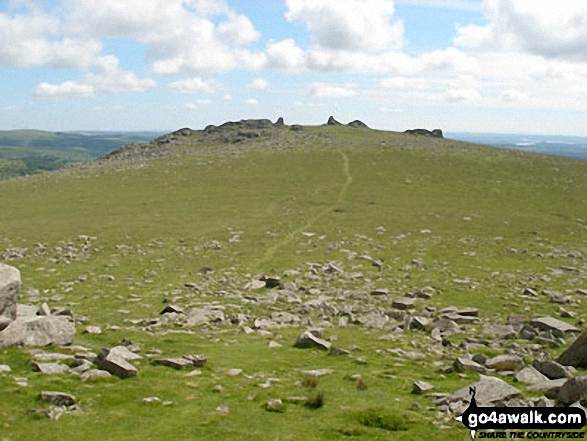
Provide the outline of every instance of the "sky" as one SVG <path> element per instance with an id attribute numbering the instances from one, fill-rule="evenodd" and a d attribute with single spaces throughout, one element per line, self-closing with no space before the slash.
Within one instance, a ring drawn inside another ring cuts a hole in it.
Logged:
<path id="1" fill-rule="evenodd" d="M 442 129 L 447 132 L 515 133 L 587 136 L 587 1 L 581 0 L 335 0 L 0 0 L 0 130 L 33 129 L 56 131 L 93 130 L 145 130 L 170 131 L 185 127 L 197 129 L 231 120 L 284 117 L 286 124 L 324 124 L 330 115 L 344 123 L 359 119 L 376 129 L 401 131 L 413 128 Z"/>

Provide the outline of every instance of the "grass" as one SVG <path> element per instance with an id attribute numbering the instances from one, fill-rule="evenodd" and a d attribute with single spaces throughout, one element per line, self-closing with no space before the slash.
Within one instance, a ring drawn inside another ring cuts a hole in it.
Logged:
<path id="1" fill-rule="evenodd" d="M 529 154 L 383 132 L 317 127 L 295 135 L 241 145 L 207 144 L 188 138 L 168 157 L 144 162 L 112 163 L 69 169 L 0 183 L 0 260 L 21 269 L 23 301 L 70 307 L 77 318 L 85 317 L 73 342 L 97 352 L 127 339 L 141 346 L 143 356 L 158 348 L 168 357 L 201 352 L 210 360 L 199 376 L 186 377 L 184 373 L 141 359 L 137 378 L 81 382 L 70 376 L 45 376 L 32 372 L 30 353 L 19 348 L 0 349 L 0 364 L 8 364 L 13 372 L 0 377 L 0 395 L 11 398 L 0 402 L 0 439 L 54 440 L 81 435 L 87 440 L 212 439 L 403 439 L 471 439 L 462 424 L 438 418 L 429 399 L 411 394 L 413 380 L 434 383 L 436 392 L 452 392 L 478 379 L 476 374 L 440 374 L 435 363 L 464 353 L 457 345 L 466 336 L 479 336 L 485 323 L 504 322 L 507 314 L 559 315 L 546 296 L 531 299 L 520 296 L 524 287 L 557 290 L 573 297 L 571 323 L 585 317 L 584 303 L 574 293 L 583 280 L 575 273 L 555 271 L 562 266 L 583 268 L 587 247 L 584 208 L 587 204 L 587 162 Z M 452 339 L 453 347 L 433 345 L 424 331 L 408 331 L 380 340 L 390 332 L 353 324 L 338 326 L 339 315 L 324 323 L 324 313 L 315 308 L 304 314 L 299 307 L 317 297 L 308 291 L 315 288 L 338 310 L 349 307 L 388 311 L 394 294 L 381 298 L 367 294 L 376 287 L 404 294 L 432 285 L 438 291 L 429 301 L 418 301 L 416 307 L 477 306 L 483 323 Z M 154 327 L 145 333 L 133 320 L 157 318 L 168 301 L 188 309 L 209 304 L 221 305 L 227 318 L 246 315 L 248 325 L 276 311 L 289 311 L 303 317 L 299 325 L 270 330 L 268 335 L 244 334 L 235 324 L 205 325 L 188 332 L 181 326 Z M 55 421 L 36 417 L 28 411 L 44 407 L 36 398 L 41 390 L 61 390 L 77 396 L 81 410 Z M 301 304 L 271 297 L 270 288 L 244 293 L 252 299 L 241 299 L 245 284 L 262 275 L 278 275 L 295 268 L 300 275 L 282 278 L 297 285 Z M 308 321 L 325 328 L 325 338 L 335 338 L 334 346 L 352 349 L 350 358 L 292 346 Z M 318 407 L 290 404 L 281 412 L 266 412 L 262 406 L 268 399 L 308 396 Z M 329 272 L 310 277 L 311 263 L 322 265 L 335 261 L 347 274 L 362 273 L 356 279 Z M 302 370 L 332 368 L 310 388 Z M 105 332 L 98 335 L 81 333 L 84 325 L 100 325 Z M 150 395 L 174 403 L 169 406 L 142 403 Z M 418 360 L 397 355 L 396 349 L 423 353 Z M 13 376 L 28 378 L 29 387 L 16 386 Z M 383 261 L 381 272 L 365 256 Z M 226 374 L 232 368 L 244 369 L 238 377 Z M 343 293 L 365 293 L 363 301 Z M 357 374 L 368 388 L 357 388 Z M 270 339 L 283 347 L 268 349 Z M 194 282 L 200 290 L 184 286 Z M 544 348 L 555 355 L 560 349 Z M 227 405 L 228 413 L 215 410 Z M 199 272 L 206 265 L 214 271 Z"/>

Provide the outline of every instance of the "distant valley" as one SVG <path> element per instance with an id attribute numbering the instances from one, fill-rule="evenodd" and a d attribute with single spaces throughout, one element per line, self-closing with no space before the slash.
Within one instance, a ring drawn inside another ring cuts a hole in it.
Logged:
<path id="1" fill-rule="evenodd" d="M 30 175 L 61 168 L 67 164 L 90 161 L 122 146 L 131 143 L 148 142 L 163 133 L 157 132 L 50 132 L 34 130 L 15 130 L 11 131 L 0 131 L 0 180 L 5 180 L 13 177 Z"/>

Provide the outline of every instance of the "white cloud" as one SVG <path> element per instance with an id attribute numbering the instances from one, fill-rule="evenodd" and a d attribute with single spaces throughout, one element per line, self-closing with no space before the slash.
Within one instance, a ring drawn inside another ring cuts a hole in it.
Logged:
<path id="1" fill-rule="evenodd" d="M 59 20 L 55 17 L 35 9 L 29 12 L 12 15 L 0 13 L 0 66 L 12 66 L 22 68 L 38 67 L 43 66 L 58 69 L 84 68 L 92 63 L 96 56 L 102 49 L 102 44 L 95 39 L 81 38 L 73 38 L 61 35 Z"/>
<path id="2" fill-rule="evenodd" d="M 419 78 L 394 77 L 381 80 L 381 84 L 384 88 L 389 89 L 421 89 L 427 89 L 431 87 L 430 81 Z"/>
<path id="3" fill-rule="evenodd" d="M 39 84 L 34 91 L 35 96 L 40 97 L 63 97 L 68 96 L 75 97 L 92 96 L 98 94 L 111 94 L 129 92 L 142 92 L 157 86 L 157 82 L 148 78 L 140 78 L 132 72 L 119 69 L 118 59 L 111 55 L 99 57 L 96 61 L 93 71 L 85 75 L 82 79 L 55 84 L 51 84 L 44 82 Z"/>
<path id="4" fill-rule="evenodd" d="M 259 103 L 260 102 L 256 99 L 251 98 L 246 100 L 246 104 L 251 105 L 258 105 Z"/>
<path id="5" fill-rule="evenodd" d="M 48 98 L 57 97 L 84 97 L 93 96 L 95 93 L 95 89 L 93 86 L 86 84 L 81 84 L 74 81 L 68 81 L 58 84 L 51 84 L 44 82 L 38 84 L 33 94 L 38 97 Z"/>
<path id="6" fill-rule="evenodd" d="M 316 82 L 309 85 L 309 94 L 310 94 L 318 98 L 340 98 L 351 97 L 357 94 L 355 91 L 345 86 L 334 86 L 330 84 L 320 82 Z"/>
<path id="7" fill-rule="evenodd" d="M 249 83 L 248 87 L 259 90 L 264 90 L 270 87 L 270 82 L 262 78 L 256 78 L 250 83 Z"/>
<path id="8" fill-rule="evenodd" d="M 6 106 L 1 109 L 8 112 L 17 111 L 24 109 L 24 107 L 23 106 L 9 105 L 11 106 Z"/>
<path id="9" fill-rule="evenodd" d="M 100 38 L 123 38 L 132 39 L 146 45 L 147 58 L 152 61 L 154 73 L 162 75 L 171 74 L 209 74 L 229 71 L 237 68 L 258 69 L 266 62 L 264 54 L 251 51 L 243 47 L 257 40 L 260 35 L 246 16 L 238 14 L 221 1 L 216 6 L 210 1 L 175 0 L 66 0 L 71 10 L 69 22 L 72 30 Z M 215 15 L 213 21 L 208 15 Z"/>
<path id="10" fill-rule="evenodd" d="M 442 96 L 443 101 L 448 103 L 471 102 L 481 101 L 481 94 L 477 90 L 473 89 L 453 89 L 445 92 Z"/>
<path id="11" fill-rule="evenodd" d="M 198 109 L 202 106 L 204 106 L 212 104 L 212 101 L 207 99 L 201 99 L 199 100 L 194 101 L 196 102 L 186 104 L 186 108 L 193 110 L 197 110 Z"/>
<path id="12" fill-rule="evenodd" d="M 186 94 L 194 94 L 199 93 L 212 94 L 217 86 L 217 82 L 214 80 L 209 80 L 207 81 L 203 80 L 199 77 L 193 77 L 195 78 L 190 78 L 173 82 L 169 84 L 170 90 L 175 93 Z"/>
<path id="13" fill-rule="evenodd" d="M 286 16 L 288 21 L 303 21 L 311 31 L 314 43 L 320 47 L 332 50 L 367 52 L 389 51 L 401 48 L 403 44 L 403 23 L 398 20 L 392 22 L 394 11 L 393 0 L 286 0 L 287 11 Z"/>
<path id="14" fill-rule="evenodd" d="M 396 4 L 405 4 L 438 8 L 452 9 L 461 10 L 474 11 L 478 11 L 482 9 L 482 2 L 478 1 L 462 0 L 396 0 Z"/>
<path id="15" fill-rule="evenodd" d="M 485 0 L 484 12 L 485 16 L 490 22 L 486 26 L 470 25 L 460 28 L 454 41 L 456 45 L 480 50 L 511 49 L 523 51 L 550 58 L 587 61 L 587 3 L 582 0 L 566 0 L 562 2 L 554 2 L 550 0 Z"/>
<path id="16" fill-rule="evenodd" d="M 230 94 L 225 94 L 223 97 L 224 100 L 232 100 L 232 95 Z"/>
<path id="17" fill-rule="evenodd" d="M 301 70 L 305 67 L 304 55 L 304 51 L 296 45 L 295 41 L 290 38 L 274 43 L 267 44 L 266 53 L 269 67 L 287 71 L 294 72 Z"/>
<path id="18" fill-rule="evenodd" d="M 502 100 L 509 103 L 518 103 L 527 101 L 529 99 L 528 94 L 517 90 L 506 90 L 502 95 Z"/>

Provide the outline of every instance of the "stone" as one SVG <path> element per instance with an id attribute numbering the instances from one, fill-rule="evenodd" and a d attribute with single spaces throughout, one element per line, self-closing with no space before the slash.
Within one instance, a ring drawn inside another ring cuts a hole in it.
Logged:
<path id="1" fill-rule="evenodd" d="M 393 308 L 401 310 L 414 309 L 416 300 L 412 298 L 404 297 L 402 298 L 396 299 L 392 301 L 392 308 Z"/>
<path id="2" fill-rule="evenodd" d="M 413 384 L 412 390 L 411 394 L 422 394 L 434 389 L 433 385 L 424 381 L 415 381 Z"/>
<path id="3" fill-rule="evenodd" d="M 171 304 L 169 305 L 168 305 L 161 311 L 160 315 L 170 313 L 185 314 L 185 311 L 180 307 L 176 305 Z"/>
<path id="4" fill-rule="evenodd" d="M 298 337 L 293 347 L 300 348 L 318 348 L 324 350 L 330 350 L 331 344 L 317 336 L 315 330 L 307 330 Z"/>
<path id="5" fill-rule="evenodd" d="M 451 320 L 445 319 L 441 319 L 433 323 L 434 327 L 432 330 L 431 335 L 433 338 L 442 337 L 446 337 L 457 334 L 461 333 L 461 329 L 457 323 Z"/>
<path id="6" fill-rule="evenodd" d="M 91 369 L 81 374 L 80 378 L 82 382 L 84 382 L 91 378 L 109 378 L 113 376 L 108 372 L 104 370 L 95 369 Z"/>
<path id="7" fill-rule="evenodd" d="M 441 129 L 435 129 L 431 131 L 424 129 L 413 129 L 411 130 L 406 130 L 404 133 L 411 135 L 423 136 L 427 136 L 437 138 L 443 138 L 443 134 Z"/>
<path id="8" fill-rule="evenodd" d="M 503 380 L 493 376 L 480 375 L 480 380 L 457 391 L 449 396 L 449 401 L 452 402 L 462 401 L 468 404 L 471 396 L 469 390 L 472 386 L 476 391 L 475 397 L 478 406 L 485 406 L 489 407 L 498 406 L 507 400 L 521 396 L 520 391 Z"/>
<path id="9" fill-rule="evenodd" d="M 43 303 L 38 309 L 36 313 L 37 316 L 47 316 L 51 315 L 51 311 L 47 303 Z"/>
<path id="10" fill-rule="evenodd" d="M 67 393 L 52 391 L 42 391 L 39 396 L 39 399 L 45 402 L 59 406 L 64 406 L 68 407 L 75 404 L 76 398 L 72 395 Z"/>
<path id="11" fill-rule="evenodd" d="M 541 330 L 546 331 L 557 331 L 562 334 L 569 332 L 580 332 L 580 330 L 574 326 L 570 325 L 563 321 L 556 319 L 552 317 L 547 316 L 532 320 L 531 319 L 530 325 Z"/>
<path id="12" fill-rule="evenodd" d="M 279 117 L 275 123 L 273 124 L 278 127 L 280 126 L 283 126 L 284 124 L 284 119 L 283 117 Z"/>
<path id="13" fill-rule="evenodd" d="M 225 321 L 225 317 L 223 312 L 221 309 L 209 306 L 202 308 L 190 308 L 187 313 L 186 326 L 198 326 L 206 324 L 221 323 Z"/>
<path id="14" fill-rule="evenodd" d="M 409 329 L 417 329 L 422 330 L 429 329 L 432 325 L 432 324 L 431 320 L 425 317 L 420 316 L 416 316 L 411 318 L 409 322 Z"/>
<path id="15" fill-rule="evenodd" d="M 126 361 L 130 361 L 139 360 L 143 358 L 143 357 L 131 351 L 125 346 L 117 346 L 110 349 L 105 349 L 107 348 L 102 349 L 101 353 L 98 358 L 103 358 L 109 354 L 121 358 Z"/>
<path id="16" fill-rule="evenodd" d="M 0 330 L 4 329 L 11 322 L 17 318 L 17 304 L 19 297 L 21 281 L 21 276 L 19 271 L 17 268 L 4 264 L 0 263 Z"/>
<path id="17" fill-rule="evenodd" d="M 549 379 L 532 366 L 527 366 L 519 371 L 515 376 L 516 381 L 527 384 L 535 384 L 546 381 Z"/>
<path id="18" fill-rule="evenodd" d="M 190 355 L 185 355 L 181 358 L 183 358 L 191 362 L 193 367 L 203 367 L 205 366 L 207 361 L 207 357 L 205 355 L 201 354 L 194 354 Z"/>
<path id="19" fill-rule="evenodd" d="M 267 347 L 270 349 L 273 349 L 282 347 L 282 345 L 272 340 L 268 343 Z"/>
<path id="20" fill-rule="evenodd" d="M 564 379 L 550 380 L 547 379 L 546 381 L 542 381 L 534 384 L 527 389 L 532 390 L 538 391 L 542 393 L 549 398 L 556 398 L 561 387 L 565 384 L 568 379 Z"/>
<path id="21" fill-rule="evenodd" d="M 556 362 L 552 361 L 547 361 L 533 360 L 532 366 L 542 374 L 548 378 L 552 380 L 564 378 L 569 378 L 573 376 L 573 372 L 564 366 Z"/>
<path id="22" fill-rule="evenodd" d="M 483 330 L 482 334 L 491 336 L 500 339 L 513 339 L 516 337 L 516 333 L 515 329 L 512 325 L 488 324 Z"/>
<path id="23" fill-rule="evenodd" d="M 463 372 L 468 370 L 478 372 L 485 372 L 485 367 L 477 363 L 470 358 L 466 357 L 459 357 L 455 360 L 454 365 L 458 372 Z"/>
<path id="24" fill-rule="evenodd" d="M 266 283 L 264 280 L 253 280 L 251 281 L 245 285 L 244 289 L 249 290 L 256 290 L 264 288 L 268 285 Z"/>
<path id="25" fill-rule="evenodd" d="M 0 365 L 0 375 L 10 372 L 11 372 L 11 370 L 10 366 L 6 365 Z"/>
<path id="26" fill-rule="evenodd" d="M 104 370 L 115 376 L 122 379 L 132 377 L 138 375 L 138 370 L 117 352 L 104 349 L 98 358 L 96 363 L 101 370 Z"/>
<path id="27" fill-rule="evenodd" d="M 42 373 L 52 375 L 67 374 L 70 370 L 68 366 L 64 364 L 60 363 L 41 363 L 33 361 L 31 364 L 36 371 Z"/>
<path id="28" fill-rule="evenodd" d="M 489 369 L 494 369 L 497 371 L 518 371 L 524 367 L 524 361 L 521 357 L 514 355 L 500 355 L 487 360 L 486 365 Z"/>
<path id="29" fill-rule="evenodd" d="M 184 369 L 189 367 L 193 367 L 193 363 L 191 361 L 184 358 L 166 358 L 155 360 L 155 363 L 161 365 L 171 367 L 175 369 Z"/>
<path id="30" fill-rule="evenodd" d="M 316 377 L 324 376 L 325 375 L 332 374 L 334 370 L 326 368 L 322 368 L 324 369 L 306 370 L 305 370 L 300 371 L 304 374 Z"/>
<path id="31" fill-rule="evenodd" d="M 570 378 L 564 383 L 558 392 L 557 400 L 564 404 L 571 404 L 584 398 L 587 397 L 587 375 L 581 375 L 581 376 Z"/>
<path id="32" fill-rule="evenodd" d="M 587 331 L 585 331 L 573 342 L 571 346 L 562 353 L 556 360 L 559 364 L 566 366 L 571 366 L 579 368 L 587 368 Z"/>
<path id="33" fill-rule="evenodd" d="M 151 397 L 147 397 L 142 399 L 143 403 L 150 404 L 156 403 L 160 403 L 161 401 L 161 399 L 157 397 L 153 396 Z"/>
<path id="34" fill-rule="evenodd" d="M 336 348 L 338 347 L 331 346 L 329 353 L 329 355 L 348 356 L 352 355 L 351 354 L 351 352 L 347 350 L 340 348 Z"/>
<path id="35" fill-rule="evenodd" d="M 101 328 L 98 326 L 86 326 L 83 333 L 96 334 L 101 334 L 102 332 Z"/>
<path id="36" fill-rule="evenodd" d="M 27 346 L 45 346 L 50 344 L 61 345 L 67 345 L 72 343 L 75 333 L 75 326 L 67 317 L 55 316 L 48 316 L 26 317 L 18 318 L 10 323 L 4 330 L 0 332 L 0 348 L 20 345 Z"/>
<path id="37" fill-rule="evenodd" d="M 266 411 L 273 412 L 283 412 L 284 410 L 284 405 L 281 399 L 270 399 L 265 402 L 264 406 L 263 406 Z"/>

